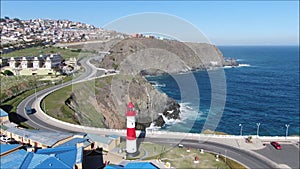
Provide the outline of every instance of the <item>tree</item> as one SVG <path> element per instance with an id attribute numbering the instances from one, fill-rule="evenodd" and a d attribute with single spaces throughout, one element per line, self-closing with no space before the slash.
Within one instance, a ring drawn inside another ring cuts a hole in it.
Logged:
<path id="1" fill-rule="evenodd" d="M 14 75 L 13 72 L 9 71 L 11 70 L 6 70 L 2 73 L 4 73 L 4 75 L 9 76 L 13 76 Z"/>
<path id="2" fill-rule="evenodd" d="M 20 19 L 16 18 L 12 19 L 17 22 L 20 22 Z"/>

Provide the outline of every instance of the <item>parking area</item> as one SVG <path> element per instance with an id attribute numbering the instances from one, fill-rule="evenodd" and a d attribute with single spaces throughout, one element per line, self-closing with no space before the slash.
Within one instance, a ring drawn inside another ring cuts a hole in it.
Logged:
<path id="1" fill-rule="evenodd" d="M 299 168 L 299 143 L 298 145 L 295 143 L 280 143 L 282 148 L 281 150 L 278 150 L 273 147 L 270 143 L 265 143 L 265 148 L 258 150 L 254 151 L 264 156 L 277 163 L 278 164 L 285 164 L 290 167 L 293 168 Z"/>

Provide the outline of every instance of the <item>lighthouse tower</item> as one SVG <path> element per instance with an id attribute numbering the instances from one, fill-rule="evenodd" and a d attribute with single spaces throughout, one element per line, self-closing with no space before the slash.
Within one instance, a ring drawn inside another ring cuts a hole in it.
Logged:
<path id="1" fill-rule="evenodd" d="M 132 102 L 130 102 L 127 107 L 126 115 L 127 121 L 127 132 L 126 145 L 126 149 L 127 153 L 132 154 L 136 153 L 137 149 L 136 138 L 135 123 L 135 119 L 136 113 L 134 109 L 134 106 Z"/>

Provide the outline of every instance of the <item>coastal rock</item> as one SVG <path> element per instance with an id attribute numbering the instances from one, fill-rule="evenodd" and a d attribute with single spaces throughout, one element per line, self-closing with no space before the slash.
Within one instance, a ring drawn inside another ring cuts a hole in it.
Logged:
<path id="1" fill-rule="evenodd" d="M 96 66 L 108 69 L 118 69 L 122 65 L 124 61 L 130 59 L 129 56 L 138 55 L 139 57 L 134 58 L 143 58 L 139 60 L 137 59 L 134 60 L 135 66 L 142 67 L 146 67 L 147 69 L 142 70 L 142 75 L 158 75 L 168 73 L 178 73 L 201 69 L 205 69 L 213 67 L 220 67 L 225 66 L 225 61 L 222 54 L 219 49 L 215 46 L 210 44 L 202 43 L 181 42 L 174 40 L 162 40 L 147 38 L 129 38 L 118 42 L 115 46 L 110 49 L 110 53 L 100 62 L 96 64 Z M 227 66 L 230 63 L 226 63 Z"/>
<path id="2" fill-rule="evenodd" d="M 143 76 L 148 75 L 154 75 L 178 73 L 201 69 L 205 69 L 213 67 L 221 67 L 227 64 L 224 59 L 222 53 L 213 45 L 201 43 L 185 43 L 173 40 L 162 40 L 147 38 L 129 38 L 118 42 L 110 49 L 109 53 L 101 61 L 97 62 L 93 61 L 93 64 L 101 68 L 118 70 L 120 74 L 115 76 L 109 80 L 98 79 L 96 82 L 95 88 L 96 98 L 88 98 L 87 104 L 91 104 L 94 108 L 103 122 L 105 127 L 110 128 L 125 128 L 125 115 L 126 105 L 129 101 L 133 102 L 137 111 L 137 128 L 142 129 L 149 126 L 153 121 L 156 126 L 163 127 L 167 120 L 173 120 L 180 119 L 180 106 L 175 100 L 160 92 L 151 85 Z M 85 109 L 85 113 L 91 114 L 91 111 Z M 93 115 L 86 115 L 92 117 Z"/>

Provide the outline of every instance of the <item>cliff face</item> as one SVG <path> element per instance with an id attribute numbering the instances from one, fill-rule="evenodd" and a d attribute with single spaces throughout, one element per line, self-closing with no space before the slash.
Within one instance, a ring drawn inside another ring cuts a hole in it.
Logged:
<path id="1" fill-rule="evenodd" d="M 125 59 L 130 60 L 130 56 L 132 57 L 130 61 L 134 61 L 135 67 L 140 67 L 145 68 L 142 70 L 144 74 L 159 74 L 167 71 L 169 73 L 175 73 L 184 72 L 192 70 L 203 69 L 211 67 L 219 67 L 223 66 L 225 62 L 223 58 L 222 54 L 219 49 L 212 45 L 201 43 L 185 43 L 177 41 L 171 40 L 161 40 L 146 38 L 131 38 L 120 41 L 114 47 L 110 49 L 110 54 L 105 57 L 97 66 L 109 69 L 119 69 Z"/>
<path id="2" fill-rule="evenodd" d="M 148 126 L 153 122 L 158 126 L 162 126 L 165 124 L 162 115 L 169 119 L 180 119 L 180 106 L 176 101 L 170 98 L 165 94 L 157 91 L 142 75 L 156 75 L 164 73 L 177 73 L 206 68 L 223 66 L 225 62 L 221 53 L 216 47 L 208 44 L 186 43 L 168 40 L 161 40 L 146 38 L 130 38 L 118 42 L 109 50 L 110 54 L 106 55 L 102 61 L 97 62 L 93 61 L 96 66 L 107 69 L 115 69 L 120 71 L 120 74 L 109 79 L 111 80 L 98 79 L 95 84 L 95 97 L 90 97 L 84 100 L 86 104 L 90 104 L 95 110 L 103 122 L 103 125 L 109 128 L 125 128 L 125 117 L 126 105 L 130 100 L 134 103 L 138 112 L 137 121 L 137 128 L 141 129 Z M 95 116 L 90 109 L 86 109 L 83 117 L 93 117 Z M 84 118 L 80 121 L 93 121 L 91 120 L 84 120 Z M 81 88 L 81 93 L 85 93 Z"/>
<path id="3" fill-rule="evenodd" d="M 170 98 L 165 94 L 160 92 L 148 83 L 145 78 L 139 75 L 135 76 L 136 77 L 130 76 L 117 75 L 99 79 L 94 82 L 91 82 L 74 85 L 72 89 L 72 96 L 68 100 L 69 103 L 76 112 L 76 118 L 81 125 L 99 127 L 122 129 L 126 127 L 125 118 L 126 108 L 129 101 L 133 102 L 137 111 L 137 127 L 141 129 L 148 127 L 153 120 L 157 126 L 163 126 L 164 122 L 160 116 L 160 119 L 158 113 L 162 113 L 169 118 L 178 119 L 179 117 L 179 106 L 176 101 Z M 167 116 L 171 110 L 173 112 L 171 116 Z"/>

